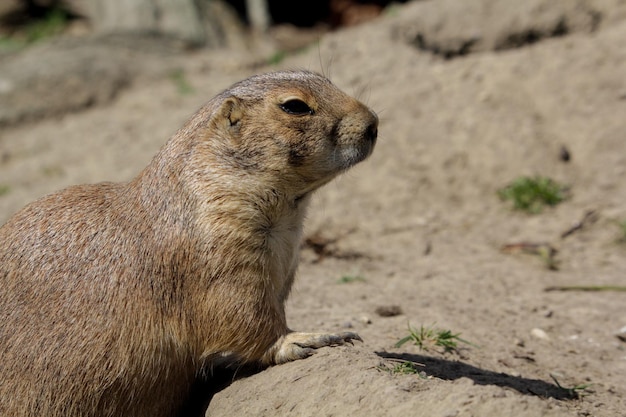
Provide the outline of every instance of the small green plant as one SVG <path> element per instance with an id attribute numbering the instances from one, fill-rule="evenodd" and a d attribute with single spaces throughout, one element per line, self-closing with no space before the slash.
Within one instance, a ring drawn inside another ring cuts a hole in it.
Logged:
<path id="1" fill-rule="evenodd" d="M 566 387 L 562 386 L 555 376 L 551 373 L 550 376 L 553 380 L 557 386 L 559 388 L 567 392 L 568 396 L 572 398 L 578 398 L 588 393 L 588 388 L 594 384 L 579 384 L 572 387 Z"/>
<path id="2" fill-rule="evenodd" d="M 48 177 L 62 176 L 64 173 L 64 169 L 60 166 L 55 165 L 51 166 L 46 166 L 41 168 L 41 170 L 42 174 Z"/>
<path id="3" fill-rule="evenodd" d="M 21 42 L 10 37 L 0 35 L 0 52 L 11 52 L 16 51 L 20 49 L 24 46 L 24 42 Z"/>
<path id="4" fill-rule="evenodd" d="M 27 26 L 25 31 L 26 41 L 29 43 L 35 42 L 39 40 L 60 34 L 64 30 L 68 23 L 68 16 L 66 12 L 60 9 L 52 9 L 41 19 Z"/>
<path id="5" fill-rule="evenodd" d="M 559 270 L 559 261 L 557 258 L 558 250 L 547 243 L 540 243 L 523 242 L 519 243 L 515 243 L 504 245 L 501 250 L 506 253 L 522 253 L 537 256 L 543 261 L 547 269 L 552 270 Z"/>
<path id="6" fill-rule="evenodd" d="M 377 367 L 378 370 L 390 373 L 391 374 L 399 374 L 403 375 L 416 374 L 423 378 L 427 377 L 425 373 L 418 368 L 419 364 L 409 361 L 399 360 L 401 361 L 394 361 L 393 365 L 382 363 Z"/>
<path id="7" fill-rule="evenodd" d="M 338 281 L 338 283 L 342 284 L 346 284 L 356 282 L 365 282 L 366 280 L 365 278 L 359 275 L 343 275 Z"/>
<path id="8" fill-rule="evenodd" d="M 8 194 L 10 190 L 10 187 L 8 185 L 4 185 L 0 184 L 0 196 L 2 196 Z"/>
<path id="9" fill-rule="evenodd" d="M 295 49 L 282 50 L 278 50 L 273 53 L 267 57 L 267 64 L 274 66 L 279 64 L 284 61 L 287 57 L 291 56 L 300 55 L 309 51 L 313 47 L 317 47 L 319 51 L 319 41 L 315 41 L 310 43 L 309 43 Z"/>
<path id="10" fill-rule="evenodd" d="M 502 200 L 512 200 L 514 208 L 532 213 L 538 213 L 542 210 L 544 206 L 553 206 L 565 200 L 567 197 L 568 188 L 546 177 L 535 176 L 537 177 L 521 177 L 497 191 L 499 196 Z"/>
<path id="11" fill-rule="evenodd" d="M 61 34 L 67 26 L 70 19 L 69 14 L 64 10 L 60 8 L 52 8 L 42 17 L 30 21 L 24 25 L 18 28 L 8 36 L 0 36 L 0 51 L 10 52 L 21 49 L 30 44 Z"/>
<path id="12" fill-rule="evenodd" d="M 268 64 L 271 65 L 277 65 L 281 63 L 287 56 L 288 55 L 286 51 L 281 50 L 276 52 L 268 58 Z"/>
<path id="13" fill-rule="evenodd" d="M 418 330 L 409 325 L 409 335 L 396 342 L 395 347 L 400 347 L 406 343 L 411 341 L 422 350 L 428 351 L 430 348 L 437 347 L 443 348 L 444 353 L 445 353 L 457 350 L 459 342 L 471 345 L 473 344 L 461 338 L 460 337 L 460 333 L 453 333 L 449 330 L 435 329 L 434 325 L 430 327 L 426 327 L 422 325 Z"/>
<path id="14" fill-rule="evenodd" d="M 393 17 L 398 16 L 401 12 L 402 8 L 398 6 L 391 4 L 393 5 L 387 6 L 384 10 L 384 14 L 387 16 Z"/>
<path id="15" fill-rule="evenodd" d="M 187 95 L 193 93 L 194 89 L 191 84 L 188 80 L 185 73 L 182 69 L 176 69 L 170 73 L 170 78 L 175 85 L 178 91 L 182 95 Z"/>

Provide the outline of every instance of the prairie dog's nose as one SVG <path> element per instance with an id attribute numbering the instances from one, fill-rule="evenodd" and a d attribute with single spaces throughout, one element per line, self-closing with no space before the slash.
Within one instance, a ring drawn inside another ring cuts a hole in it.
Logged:
<path id="1" fill-rule="evenodd" d="M 378 130 L 378 126 L 379 120 L 377 115 L 374 111 L 370 110 L 369 111 L 369 112 L 371 116 L 371 120 L 367 126 L 365 135 L 368 140 L 373 143 L 375 143 L 377 138 Z"/>

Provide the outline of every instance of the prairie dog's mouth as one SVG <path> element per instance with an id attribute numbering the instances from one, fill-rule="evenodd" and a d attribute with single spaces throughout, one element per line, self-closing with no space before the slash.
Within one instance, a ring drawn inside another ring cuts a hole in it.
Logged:
<path id="1" fill-rule="evenodd" d="M 339 150 L 341 163 L 341 169 L 346 170 L 364 160 L 372 154 L 374 145 L 373 141 L 366 140 L 362 140 L 357 144 L 351 145 Z"/>

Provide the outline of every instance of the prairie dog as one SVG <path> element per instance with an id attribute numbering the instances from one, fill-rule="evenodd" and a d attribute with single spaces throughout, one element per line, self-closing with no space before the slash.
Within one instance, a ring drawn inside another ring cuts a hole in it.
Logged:
<path id="1" fill-rule="evenodd" d="M 312 192 L 372 153 L 377 137 L 378 117 L 369 108 L 337 89 L 328 79 L 309 71 L 283 71 L 254 76 L 232 86 L 209 101 L 170 139 L 142 172 L 129 182 L 73 186 L 27 205 L 0 228 L 0 416 L 172 416 L 185 400 L 196 375 L 203 367 L 227 355 L 242 363 L 277 364 L 309 356 L 316 348 L 360 340 L 356 333 L 326 334 L 293 332 L 287 327 L 284 306 L 295 276 L 304 214 Z"/>

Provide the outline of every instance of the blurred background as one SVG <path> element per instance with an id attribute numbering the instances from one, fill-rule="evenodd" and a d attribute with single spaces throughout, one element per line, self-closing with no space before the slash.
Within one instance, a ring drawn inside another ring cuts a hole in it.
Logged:
<path id="1" fill-rule="evenodd" d="M 137 75 L 171 72 L 171 67 L 162 58 L 192 51 L 226 51 L 242 66 L 276 61 L 315 42 L 325 33 L 371 20 L 380 15 L 391 2 L 387 0 L 338 0 L 299 2 L 259 0 L 114 0 L 3 0 L 0 4 L 0 72 L 5 75 L 0 80 L 0 126 L 109 101 L 118 89 L 128 84 Z M 58 90 L 69 74 L 82 86 L 72 97 Z M 130 50 L 141 56 L 130 67 L 125 60 Z M 38 93 L 24 94 L 24 87 L 32 92 L 35 83 L 38 87 Z M 45 63 L 47 71 L 42 71 L 34 62 Z M 31 46 L 40 46 L 33 52 Z M 104 85 L 95 86 L 95 80 Z"/>

